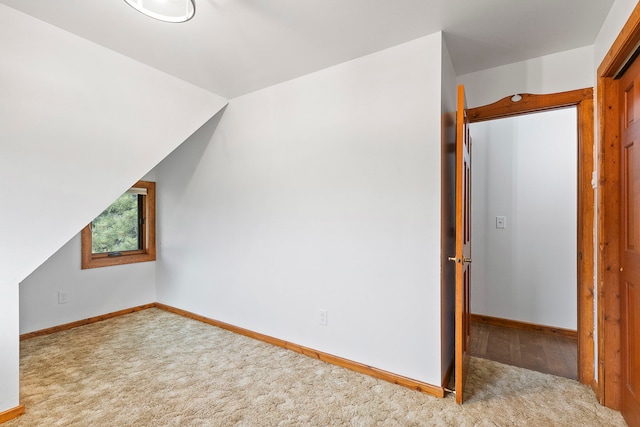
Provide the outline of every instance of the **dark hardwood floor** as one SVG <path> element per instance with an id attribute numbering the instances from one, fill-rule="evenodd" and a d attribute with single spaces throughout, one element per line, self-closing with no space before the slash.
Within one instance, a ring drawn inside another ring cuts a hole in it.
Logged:
<path id="1" fill-rule="evenodd" d="M 493 325 L 484 323 L 471 322 L 471 356 L 483 358 L 510 365 L 577 380 L 577 339 L 575 338 L 539 332 Z"/>

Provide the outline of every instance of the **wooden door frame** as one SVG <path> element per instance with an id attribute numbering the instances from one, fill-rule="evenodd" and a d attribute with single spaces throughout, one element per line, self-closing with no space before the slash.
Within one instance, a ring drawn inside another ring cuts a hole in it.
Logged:
<path id="1" fill-rule="evenodd" d="M 606 406 L 620 410 L 622 393 L 620 323 L 621 316 L 620 299 L 620 234 L 619 225 L 621 216 L 620 143 L 620 114 L 617 75 L 631 57 L 640 42 L 640 2 L 634 9 L 624 26 L 598 68 L 597 93 L 599 146 L 598 157 L 598 264 L 597 273 L 598 295 L 598 399 Z"/>
<path id="2" fill-rule="evenodd" d="M 512 100 L 512 95 L 489 105 L 468 109 L 470 123 L 575 106 L 577 111 L 577 264 L 578 360 L 578 378 L 581 383 L 589 385 L 597 392 L 597 385 L 594 379 L 594 236 L 594 191 L 592 185 L 592 174 L 594 163 L 594 117 L 593 88 L 587 88 L 572 91 L 543 95 L 520 94 L 521 99 L 517 101 Z"/>

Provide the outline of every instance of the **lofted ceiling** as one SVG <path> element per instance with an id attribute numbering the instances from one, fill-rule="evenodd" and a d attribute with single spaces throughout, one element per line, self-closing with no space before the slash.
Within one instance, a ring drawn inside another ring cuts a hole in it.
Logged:
<path id="1" fill-rule="evenodd" d="M 614 0 L 196 0 L 196 16 L 189 22 L 178 24 L 164 23 L 144 16 L 120 0 L 0 0 L 4 4 L 69 31 L 94 42 L 227 98 L 231 98 L 442 30 L 457 74 L 461 75 L 480 70 L 592 44 Z"/>

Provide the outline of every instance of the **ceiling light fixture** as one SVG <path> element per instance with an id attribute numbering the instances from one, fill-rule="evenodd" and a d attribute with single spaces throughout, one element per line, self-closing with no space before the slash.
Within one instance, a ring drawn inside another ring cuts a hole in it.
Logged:
<path id="1" fill-rule="evenodd" d="M 152 18 L 166 22 L 178 23 L 190 20 L 195 15 L 195 5 L 194 0 L 124 0 L 125 2 L 138 11 Z"/>

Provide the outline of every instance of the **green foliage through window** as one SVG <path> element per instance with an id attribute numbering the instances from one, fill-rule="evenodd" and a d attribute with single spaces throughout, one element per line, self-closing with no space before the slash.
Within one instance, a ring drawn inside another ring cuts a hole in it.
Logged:
<path id="1" fill-rule="evenodd" d="M 126 193 L 120 197 L 92 222 L 92 253 L 102 253 L 119 252 L 136 250 L 140 249 L 139 226 L 139 195 Z"/>

